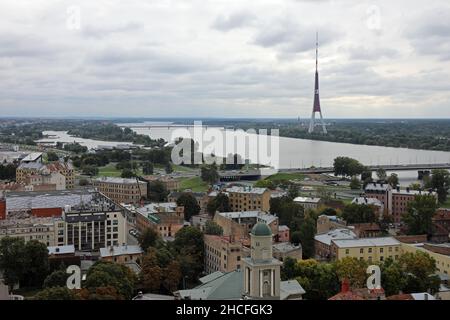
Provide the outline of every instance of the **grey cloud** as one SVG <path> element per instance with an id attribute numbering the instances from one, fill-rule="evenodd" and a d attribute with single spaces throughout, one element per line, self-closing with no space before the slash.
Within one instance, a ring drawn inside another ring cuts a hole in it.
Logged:
<path id="1" fill-rule="evenodd" d="M 83 26 L 82 33 L 85 37 L 91 37 L 99 39 L 113 34 L 133 32 L 141 30 L 145 27 L 142 23 L 134 22 L 129 22 L 124 24 L 108 25 L 102 25 L 102 23 L 96 24 L 91 24 Z"/>
<path id="2" fill-rule="evenodd" d="M 247 12 L 240 12 L 234 13 L 226 16 L 224 15 L 219 15 L 215 20 L 212 26 L 215 29 L 222 31 L 228 31 L 249 25 L 256 21 L 256 17 L 254 15 Z"/>

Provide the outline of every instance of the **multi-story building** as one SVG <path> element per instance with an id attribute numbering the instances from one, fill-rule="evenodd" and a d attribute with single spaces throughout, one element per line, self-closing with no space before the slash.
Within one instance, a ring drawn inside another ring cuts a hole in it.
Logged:
<path id="1" fill-rule="evenodd" d="M 68 189 L 73 189 L 74 187 L 75 176 L 73 167 L 70 161 L 56 161 L 48 164 L 44 164 L 40 162 L 23 162 L 16 168 L 16 182 L 25 185 L 29 184 L 34 185 L 49 183 L 54 184 L 56 190 Z M 59 173 L 63 175 L 65 179 L 61 182 L 61 177 L 57 176 L 51 176 L 52 173 Z M 37 176 L 43 176 L 40 178 Z"/>
<path id="2" fill-rule="evenodd" d="M 302 260 L 302 248 L 300 244 L 296 245 L 293 244 L 288 242 L 281 242 L 283 243 L 279 243 L 273 244 L 273 257 L 283 262 L 285 258 L 289 257 L 298 260 Z"/>
<path id="3" fill-rule="evenodd" d="M 195 215 L 191 217 L 191 225 L 197 228 L 202 231 L 205 231 L 206 224 L 207 222 L 212 220 L 212 217 L 208 214 L 198 214 L 200 215 Z"/>
<path id="4" fill-rule="evenodd" d="M 278 229 L 278 231 L 276 239 L 277 242 L 289 242 L 290 240 L 290 229 L 288 226 L 284 225 L 280 225 Z"/>
<path id="5" fill-rule="evenodd" d="M 32 240 L 36 240 L 48 246 L 59 246 L 64 245 L 64 223 L 61 218 L 52 218 L 50 217 L 46 218 L 28 217 L 30 218 L 16 219 L 8 219 L 0 221 L 0 238 L 7 237 L 23 238 L 25 242 Z"/>
<path id="6" fill-rule="evenodd" d="M 423 243 L 415 244 L 402 243 L 402 252 L 406 253 L 407 252 L 415 253 L 419 251 L 424 252 L 430 255 L 436 262 L 436 267 L 438 273 L 446 275 L 450 275 L 450 254 L 448 254 L 448 251 L 436 250 L 437 247 L 424 244 Z M 447 250 L 450 250 L 450 246 L 448 244 L 443 247 L 447 247 Z"/>
<path id="7" fill-rule="evenodd" d="M 151 228 L 155 230 L 164 238 L 174 237 L 177 231 L 181 229 L 184 225 L 184 207 L 180 206 L 173 202 L 167 203 L 152 203 L 140 208 L 136 209 L 136 227 L 142 234 L 147 228 Z"/>
<path id="8" fill-rule="evenodd" d="M 352 200 L 352 204 L 363 205 L 370 206 L 374 208 L 374 212 L 380 220 L 383 218 L 384 210 L 384 204 L 379 200 L 375 198 L 361 197 L 357 197 Z"/>
<path id="9" fill-rule="evenodd" d="M 391 214 L 392 210 L 392 198 L 391 194 L 392 188 L 389 184 L 380 183 L 382 184 L 377 183 L 373 182 L 375 183 L 368 183 L 365 189 L 365 194 L 367 198 L 373 198 L 379 200 L 383 206 L 383 211 L 386 213 Z"/>
<path id="10" fill-rule="evenodd" d="M 212 235 L 204 235 L 205 251 L 204 257 L 205 261 L 205 272 L 208 274 L 218 271 L 225 272 L 229 272 L 241 269 L 241 260 L 244 254 L 242 247 L 242 243 L 237 241 L 232 241 L 231 237 L 227 237 Z"/>
<path id="11" fill-rule="evenodd" d="M 50 163 L 46 165 L 46 169 L 50 172 L 58 172 L 65 176 L 65 180 L 66 188 L 69 189 L 73 189 L 75 186 L 75 179 L 74 168 L 71 162 L 72 161 L 64 161 L 60 160 L 62 161 L 57 161 Z"/>
<path id="12" fill-rule="evenodd" d="M 30 216 L 41 217 L 61 217 L 63 209 L 68 205 L 71 206 L 90 202 L 94 194 L 93 190 L 78 189 L 80 190 L 47 191 L 45 192 L 9 192 L 5 194 L 6 202 L 6 218 L 25 218 Z"/>
<path id="13" fill-rule="evenodd" d="M 31 174 L 25 178 L 25 191 L 40 191 L 61 190 L 66 190 L 66 177 L 61 173 L 57 171 L 53 171 L 55 172 L 36 174 Z"/>
<path id="14" fill-rule="evenodd" d="M 423 195 L 430 195 L 436 198 L 436 203 L 438 200 L 436 192 L 422 191 L 414 190 L 410 190 L 410 188 L 406 188 L 405 190 L 401 190 L 399 187 L 391 191 L 392 195 L 392 211 L 391 213 L 395 223 L 401 222 L 403 214 L 407 213 L 408 204 L 414 200 L 416 196 Z"/>
<path id="15" fill-rule="evenodd" d="M 138 264 L 142 257 L 143 251 L 139 245 L 130 245 L 124 244 L 126 245 L 112 246 L 104 248 L 100 248 L 100 256 L 101 260 L 113 262 L 121 264 L 127 264 L 133 262 Z"/>
<path id="16" fill-rule="evenodd" d="M 112 200 L 118 204 L 123 203 L 128 204 L 132 203 L 135 204 L 139 203 L 142 198 L 147 196 L 147 183 L 142 181 L 138 181 L 135 179 L 130 179 L 110 177 L 101 177 L 93 180 L 93 186 L 99 191 L 104 194 Z"/>
<path id="17" fill-rule="evenodd" d="M 402 253 L 402 247 L 399 241 L 392 237 L 381 237 L 379 238 L 347 239 L 335 240 L 334 238 L 331 242 L 331 257 L 338 260 L 348 257 L 352 257 L 372 263 L 382 262 L 388 258 L 391 258 L 396 261 Z"/>
<path id="18" fill-rule="evenodd" d="M 157 181 L 162 183 L 166 190 L 170 192 L 179 190 L 180 188 L 180 181 L 174 178 L 175 177 L 168 176 L 152 175 L 150 176 L 144 176 L 144 179 L 150 182 L 153 181 Z"/>
<path id="19" fill-rule="evenodd" d="M 323 234 L 327 233 L 332 230 L 337 229 L 346 229 L 347 227 L 345 221 L 342 220 L 335 216 L 320 215 L 317 220 L 316 225 L 317 234 Z"/>
<path id="20" fill-rule="evenodd" d="M 439 243 L 446 242 L 450 242 L 450 209 L 439 208 L 436 213 L 432 219 L 433 225 L 433 229 L 431 237 L 431 241 Z M 0 216 L 1 214 L 1 208 L 0 209 Z M 0 205 L 1 206 L 1 202 Z"/>
<path id="21" fill-rule="evenodd" d="M 65 245 L 74 245 L 77 251 L 97 251 L 101 248 L 120 245 L 127 243 L 126 218 L 126 213 L 124 208 L 117 205 L 112 200 L 97 192 L 94 192 L 89 202 L 83 202 L 73 206 L 67 205 L 64 210 L 62 217 L 64 221 L 65 231 Z"/>
<path id="22" fill-rule="evenodd" d="M 325 233 L 318 234 L 314 237 L 314 241 L 315 255 L 317 259 L 327 260 L 332 258 L 332 250 L 331 246 L 333 240 L 344 239 L 355 239 L 357 238 L 354 232 L 348 229 L 344 228 L 339 228 L 337 229 L 331 230 Z"/>
<path id="23" fill-rule="evenodd" d="M 367 198 L 374 198 L 379 200 L 383 205 L 383 211 L 392 217 L 395 223 L 400 223 L 402 219 L 402 215 L 407 212 L 408 204 L 413 201 L 416 196 L 423 195 L 430 195 L 436 198 L 437 203 L 437 195 L 435 192 L 429 191 L 411 190 L 409 187 L 403 190 L 399 187 L 394 189 L 388 184 L 371 183 L 366 186 L 365 190 L 365 194 Z"/>
<path id="24" fill-rule="evenodd" d="M 222 227 L 224 236 L 232 236 L 236 239 L 242 239 L 249 238 L 249 234 L 254 225 L 260 222 L 266 223 L 272 231 L 272 234 L 277 235 L 279 226 L 278 221 L 278 217 L 261 211 L 245 211 L 241 212 L 219 212 L 214 215 L 214 220 L 218 225 Z"/>
<path id="25" fill-rule="evenodd" d="M 270 205 L 271 191 L 266 188 L 257 188 L 249 186 L 242 187 L 234 186 L 225 190 L 228 195 L 231 210 L 236 211 L 256 211 L 256 210 L 268 212 L 270 209 Z"/>
<path id="26" fill-rule="evenodd" d="M 322 198 L 302 197 L 296 197 L 294 200 L 294 202 L 303 206 L 305 210 L 315 210 L 319 208 L 323 203 L 324 202 L 320 199 Z"/>

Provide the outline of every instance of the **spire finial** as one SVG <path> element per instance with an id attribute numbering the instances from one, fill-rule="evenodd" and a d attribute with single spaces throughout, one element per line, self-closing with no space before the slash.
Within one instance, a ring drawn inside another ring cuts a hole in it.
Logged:
<path id="1" fill-rule="evenodd" d="M 316 72 L 318 69 L 318 31 L 316 31 Z"/>

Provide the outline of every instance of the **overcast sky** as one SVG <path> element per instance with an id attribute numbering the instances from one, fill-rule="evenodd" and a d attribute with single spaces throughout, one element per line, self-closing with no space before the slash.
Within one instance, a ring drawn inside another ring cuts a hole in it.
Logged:
<path id="1" fill-rule="evenodd" d="M 126 116 L 159 117 L 309 117 L 312 109 L 314 78 L 315 31 L 319 30 L 319 64 L 322 112 L 328 118 L 371 117 L 450 117 L 450 5 L 448 0 L 388 0 L 384 1 L 346 0 L 118 0 L 74 1 L 54 0 L 1 0 L 0 5 L 0 116 Z"/>

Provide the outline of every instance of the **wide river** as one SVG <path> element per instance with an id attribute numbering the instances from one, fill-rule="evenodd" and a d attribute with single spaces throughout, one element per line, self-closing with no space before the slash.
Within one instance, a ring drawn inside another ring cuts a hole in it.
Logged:
<path id="1" fill-rule="evenodd" d="M 279 137 L 279 156 L 276 162 L 276 168 L 307 168 L 312 166 L 319 167 L 331 167 L 335 158 L 339 156 L 347 156 L 358 160 L 365 165 L 393 165 L 450 163 L 450 152 L 422 150 L 350 144 L 281 137 Z M 163 139 L 171 143 L 176 137 L 190 137 L 195 139 L 194 128 L 184 126 L 174 127 L 167 123 L 134 123 L 118 124 L 123 127 L 127 127 L 140 134 L 148 135 L 154 139 Z M 45 141 L 77 142 L 91 149 L 103 145 L 110 146 L 124 144 L 120 142 L 102 141 L 70 137 L 64 132 L 44 132 L 53 136 Z M 417 172 L 411 171 L 398 171 L 402 184 L 417 180 Z M 247 142 L 247 150 L 254 150 L 259 148 L 256 144 Z M 252 152 L 247 151 L 251 162 L 256 163 L 259 159 L 252 156 Z M 214 151 L 217 156 L 225 156 L 229 153 L 227 148 L 227 152 Z M 246 137 L 255 137 L 251 134 L 245 134 Z M 226 131 L 222 128 L 218 128 L 221 133 Z M 204 135 L 206 129 L 201 131 Z"/>

